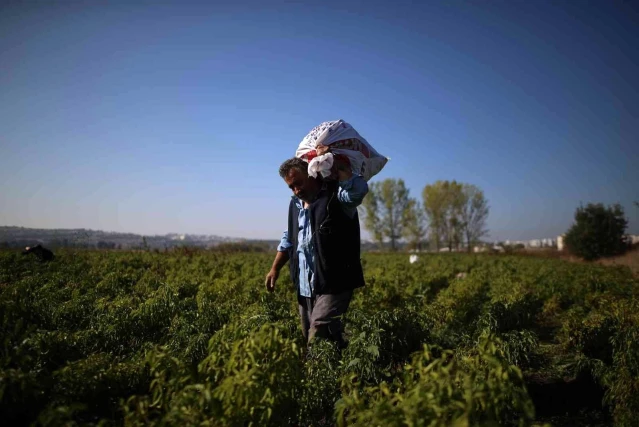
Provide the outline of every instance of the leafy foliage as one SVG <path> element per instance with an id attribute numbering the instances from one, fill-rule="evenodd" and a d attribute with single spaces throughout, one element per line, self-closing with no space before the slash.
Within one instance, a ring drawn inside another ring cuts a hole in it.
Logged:
<path id="1" fill-rule="evenodd" d="M 426 215 L 423 206 L 416 200 L 412 198 L 409 198 L 405 209 L 403 213 L 403 235 L 407 241 L 409 249 L 422 249 L 422 244 L 426 237 L 427 233 Z"/>
<path id="2" fill-rule="evenodd" d="M 330 425 L 341 424 L 402 425 L 527 425 L 548 420 L 534 416 L 533 404 L 544 410 L 542 402 L 533 402 L 527 391 L 534 381 L 557 383 L 585 372 L 595 378 L 604 395 L 604 410 L 618 426 L 632 426 L 639 415 L 639 323 L 638 282 L 628 269 L 566 263 L 559 260 L 452 254 L 424 256 L 414 265 L 402 254 L 366 254 L 363 261 L 367 286 L 357 291 L 345 319 L 349 346 L 341 351 L 332 343 L 320 340 L 305 349 L 297 316 L 295 292 L 284 272 L 276 293 L 267 295 L 261 285 L 272 260 L 269 254 L 221 253 L 202 251 L 157 253 L 149 252 L 110 252 L 61 250 L 53 263 L 43 264 L 10 251 L 0 252 L 0 409 L 6 424 L 77 425 Z"/>
<path id="3" fill-rule="evenodd" d="M 603 204 L 589 204 L 585 207 L 578 207 L 575 213 L 575 222 L 565 235 L 565 243 L 570 252 L 587 260 L 592 260 L 602 257 L 615 255 L 625 252 L 627 245 L 624 236 L 627 224 L 623 209 L 619 204 L 613 205 L 606 208 Z"/>
<path id="4" fill-rule="evenodd" d="M 498 341 L 490 337 L 483 337 L 473 354 L 462 357 L 457 356 L 450 350 L 442 351 L 438 357 L 431 346 L 425 345 L 423 350 L 414 357 L 412 363 L 404 366 L 401 378 L 390 384 L 383 382 L 375 386 L 368 387 L 362 392 L 355 386 L 337 403 L 337 419 L 339 425 L 394 425 L 437 426 L 460 425 L 485 425 L 490 422 L 508 421 L 513 424 L 525 425 L 534 418 L 534 407 L 525 390 L 522 373 L 518 368 L 508 364 L 499 351 Z"/>
<path id="5" fill-rule="evenodd" d="M 486 222 L 489 212 L 488 204 L 483 192 L 475 185 L 460 183 L 456 181 L 440 181 L 425 186 L 422 193 L 424 209 L 430 223 L 432 246 L 438 250 L 442 243 L 450 249 L 454 247 L 458 249 L 465 239 L 468 251 L 487 233 Z"/>
<path id="6" fill-rule="evenodd" d="M 382 181 L 369 184 L 369 193 L 363 203 L 363 209 L 365 213 L 364 225 L 373 235 L 376 241 L 381 245 L 384 238 L 388 238 L 390 242 L 392 251 L 396 249 L 398 241 L 402 236 L 405 223 L 404 218 L 405 212 L 409 205 L 409 191 L 406 187 L 402 179 L 395 179 L 389 178 Z"/>

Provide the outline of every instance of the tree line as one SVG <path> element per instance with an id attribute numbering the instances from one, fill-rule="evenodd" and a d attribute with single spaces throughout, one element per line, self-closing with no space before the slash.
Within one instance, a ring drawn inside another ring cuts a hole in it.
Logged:
<path id="1" fill-rule="evenodd" d="M 409 191 L 402 179 L 389 178 L 382 181 L 369 183 L 369 193 L 364 199 L 360 212 L 364 215 L 363 225 L 371 234 L 373 240 L 381 246 L 385 240 L 389 241 L 392 250 L 396 250 L 399 242 L 405 240 L 410 249 L 424 249 L 424 243 L 428 243 L 431 249 L 438 250 L 443 247 L 459 250 L 464 245 L 469 252 L 488 232 L 486 222 L 489 212 L 488 203 L 482 190 L 475 185 L 454 181 L 437 181 L 424 187 L 421 201 L 410 196 Z"/>

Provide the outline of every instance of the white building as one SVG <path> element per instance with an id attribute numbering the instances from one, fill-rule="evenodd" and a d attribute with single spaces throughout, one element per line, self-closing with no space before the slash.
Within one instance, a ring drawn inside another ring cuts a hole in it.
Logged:
<path id="1" fill-rule="evenodd" d="M 557 248 L 559 251 L 563 251 L 565 246 L 565 242 L 564 241 L 565 235 L 561 235 L 557 237 Z"/>

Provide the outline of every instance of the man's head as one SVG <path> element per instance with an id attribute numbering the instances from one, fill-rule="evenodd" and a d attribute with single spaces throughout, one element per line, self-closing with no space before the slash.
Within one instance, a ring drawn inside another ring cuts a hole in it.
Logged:
<path id="1" fill-rule="evenodd" d="M 22 253 L 23 255 L 34 254 L 39 260 L 44 261 L 49 261 L 53 260 L 54 256 L 53 252 L 45 248 L 44 248 L 39 244 L 32 247 L 26 247 Z"/>
<path id="2" fill-rule="evenodd" d="M 284 179 L 289 188 L 293 191 L 294 195 L 306 202 L 312 202 L 321 188 L 320 181 L 309 176 L 307 171 L 308 165 L 304 160 L 297 158 L 292 158 L 285 161 L 280 167 L 279 172 L 280 176 Z"/>
<path id="3" fill-rule="evenodd" d="M 43 250 L 41 244 L 39 244 L 31 247 L 29 246 L 28 245 L 22 253 L 24 255 L 31 253 L 36 253 L 36 254 Z"/>

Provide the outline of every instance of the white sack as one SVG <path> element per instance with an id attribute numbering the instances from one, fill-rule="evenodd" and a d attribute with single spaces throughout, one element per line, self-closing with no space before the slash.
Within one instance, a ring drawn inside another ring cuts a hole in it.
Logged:
<path id="1" fill-rule="evenodd" d="M 362 175 L 366 181 L 370 180 L 373 176 L 380 172 L 389 159 L 379 153 L 349 124 L 341 120 L 325 122 L 312 129 L 300 143 L 296 152 L 296 157 L 301 158 L 309 162 L 309 175 L 316 177 L 319 172 L 325 177 L 329 175 L 333 162 L 333 155 L 345 155 L 350 162 L 351 169 L 354 174 Z M 315 149 L 320 144 L 332 147 L 331 152 L 318 157 Z"/>

